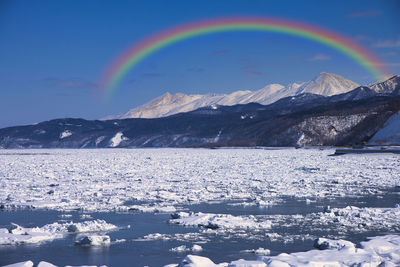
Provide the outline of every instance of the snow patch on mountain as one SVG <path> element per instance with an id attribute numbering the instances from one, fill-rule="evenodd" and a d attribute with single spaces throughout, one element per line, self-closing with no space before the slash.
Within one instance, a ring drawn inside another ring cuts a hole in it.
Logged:
<path id="1" fill-rule="evenodd" d="M 124 137 L 122 132 L 119 132 L 115 134 L 110 140 L 109 148 L 110 147 L 117 147 L 120 143 L 124 141 L 129 140 L 127 137 Z"/>
<path id="2" fill-rule="evenodd" d="M 72 135 L 72 132 L 68 130 L 63 131 L 60 135 L 60 139 L 62 139 L 68 137 Z"/>
<path id="3" fill-rule="evenodd" d="M 265 105 L 271 104 L 284 97 L 293 96 L 305 93 L 310 93 L 327 96 L 349 92 L 359 85 L 338 75 L 326 73 L 322 73 L 311 81 L 304 83 L 292 83 L 286 86 L 279 84 L 270 84 L 256 91 L 252 91 L 248 90 L 238 91 L 228 94 L 187 95 L 180 93 L 173 95 L 168 93 L 156 98 L 145 104 L 130 110 L 124 114 L 108 116 L 103 120 L 115 119 L 138 118 L 155 118 L 168 116 L 179 113 L 192 111 L 202 107 L 216 105 L 225 105 L 229 106 L 239 104 L 247 104 L 253 102 Z"/>
<path id="4" fill-rule="evenodd" d="M 375 83 L 376 84 L 372 84 L 368 87 L 370 88 L 379 94 L 389 95 L 393 95 L 393 94 L 397 95 L 399 94 L 399 90 L 398 90 L 400 83 L 400 75 L 395 75 L 387 80 Z"/>
<path id="5" fill-rule="evenodd" d="M 386 122 L 383 128 L 378 131 L 372 138 L 370 141 L 371 144 L 390 145 L 391 145 L 395 144 L 400 145 L 400 112 L 398 112 L 398 113 L 391 116 Z"/>

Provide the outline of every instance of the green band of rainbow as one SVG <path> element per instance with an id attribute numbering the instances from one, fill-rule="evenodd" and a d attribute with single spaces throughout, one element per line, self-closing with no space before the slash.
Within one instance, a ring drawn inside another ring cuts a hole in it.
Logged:
<path id="1" fill-rule="evenodd" d="M 237 31 L 256 31 L 273 32 L 295 36 L 311 40 L 328 46 L 346 55 L 365 69 L 376 79 L 381 79 L 389 73 L 383 66 L 385 65 L 377 59 L 377 57 L 349 39 L 316 27 L 292 21 L 264 18 L 232 18 L 228 19 L 223 19 L 203 21 L 186 25 L 169 30 L 156 35 L 132 47 L 115 61 L 107 71 L 102 80 L 103 85 L 102 90 L 104 95 L 111 95 L 115 90 L 125 75 L 140 62 L 155 52 L 169 45 L 197 36 L 222 32 Z"/>

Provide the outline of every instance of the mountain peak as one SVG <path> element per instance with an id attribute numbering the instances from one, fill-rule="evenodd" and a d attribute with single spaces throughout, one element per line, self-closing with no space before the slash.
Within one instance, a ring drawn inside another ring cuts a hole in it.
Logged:
<path id="1" fill-rule="evenodd" d="M 339 75 L 325 72 L 321 72 L 319 75 L 312 80 L 303 84 L 297 91 L 296 94 L 307 93 L 319 94 L 320 95 L 329 96 L 348 92 L 354 89 L 359 86 L 358 84 L 346 79 Z"/>

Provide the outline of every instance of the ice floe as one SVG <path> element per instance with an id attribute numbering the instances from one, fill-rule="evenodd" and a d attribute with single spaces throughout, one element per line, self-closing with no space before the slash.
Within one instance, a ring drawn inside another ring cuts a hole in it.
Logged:
<path id="1" fill-rule="evenodd" d="M 199 245 L 195 244 L 191 247 L 187 247 L 186 245 L 182 245 L 174 248 L 172 248 L 168 251 L 175 252 L 180 252 L 178 253 L 185 252 L 189 252 L 187 251 L 195 252 L 199 252 L 203 250 L 203 248 Z"/>
<path id="2" fill-rule="evenodd" d="M 106 235 L 83 235 L 85 236 L 80 236 L 75 242 L 76 245 L 83 246 L 109 246 L 111 242 L 110 237 Z"/>
<path id="3" fill-rule="evenodd" d="M 249 253 L 253 253 L 259 255 L 270 255 L 271 251 L 269 249 L 261 248 L 261 247 L 257 249 L 244 250 L 243 252 Z"/>
<path id="4" fill-rule="evenodd" d="M 271 221 L 265 221 L 259 222 L 256 217 L 252 215 L 244 216 L 235 216 L 228 214 L 223 214 L 201 213 L 193 213 L 179 212 L 181 213 L 171 214 L 172 219 L 169 222 L 172 224 L 177 224 L 185 226 L 195 226 L 207 228 L 212 229 L 225 228 L 236 229 L 234 228 L 257 229 L 271 229 Z"/>
<path id="5" fill-rule="evenodd" d="M 12 224 L 10 228 L 0 228 L 0 245 L 13 245 L 30 244 L 39 243 L 56 239 L 63 238 L 65 234 L 72 233 L 99 232 L 105 232 L 118 228 L 114 225 L 110 224 L 103 220 L 95 220 L 93 221 L 87 221 L 76 223 L 72 222 L 62 223 L 55 222 L 57 223 L 48 224 L 41 227 L 27 228 L 20 226 L 16 224 Z"/>

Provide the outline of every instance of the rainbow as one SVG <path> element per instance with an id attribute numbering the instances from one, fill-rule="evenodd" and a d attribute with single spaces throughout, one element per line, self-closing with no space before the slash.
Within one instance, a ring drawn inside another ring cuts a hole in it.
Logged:
<path id="1" fill-rule="evenodd" d="M 126 74 L 140 62 L 157 51 L 169 45 L 197 36 L 222 32 L 237 31 L 256 31 L 273 32 L 305 38 L 325 45 L 334 49 L 342 53 L 352 59 L 369 72 L 372 76 L 378 80 L 388 75 L 388 73 L 383 64 L 371 53 L 349 39 L 339 35 L 320 28 L 293 21 L 265 18 L 242 18 L 226 18 L 202 21 L 188 24 L 165 31 L 155 35 L 133 46 L 120 56 L 107 70 L 101 80 L 102 88 L 101 86 L 102 94 L 108 96 L 112 94 Z"/>

